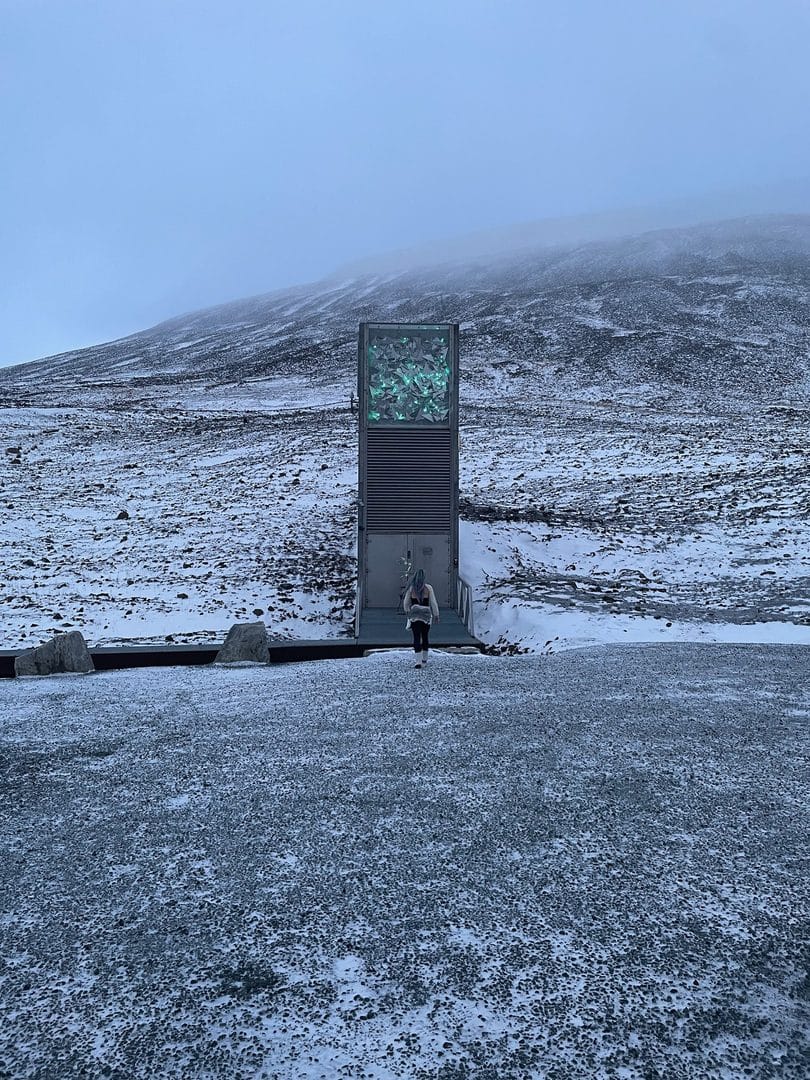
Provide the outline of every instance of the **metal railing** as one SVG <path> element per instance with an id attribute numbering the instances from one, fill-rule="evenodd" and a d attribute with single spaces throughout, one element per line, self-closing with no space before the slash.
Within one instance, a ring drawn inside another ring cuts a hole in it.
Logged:
<path id="1" fill-rule="evenodd" d="M 471 587 L 461 575 L 457 575 L 456 584 L 456 609 L 461 619 L 471 636 L 474 637 L 474 612 L 473 595 Z M 362 580 L 358 580 L 357 586 L 354 628 L 355 637 L 359 639 L 360 631 L 361 617 L 365 599 Z M 397 609 L 401 610 L 401 602 Z"/>
<path id="2" fill-rule="evenodd" d="M 457 577 L 457 610 L 460 617 L 471 636 L 474 637 L 474 615 L 473 596 L 471 587 L 459 574 Z"/>
<path id="3" fill-rule="evenodd" d="M 360 631 L 361 617 L 364 604 L 364 590 L 361 575 L 358 575 L 356 594 L 356 603 L 354 627 L 354 632 L 355 638 L 360 638 Z"/>

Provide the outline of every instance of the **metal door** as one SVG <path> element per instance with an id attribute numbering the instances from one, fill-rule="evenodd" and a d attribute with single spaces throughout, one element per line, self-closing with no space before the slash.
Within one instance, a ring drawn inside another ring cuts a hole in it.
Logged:
<path id="1" fill-rule="evenodd" d="M 411 575 L 421 568 L 425 573 L 426 580 L 433 586 L 439 606 L 449 606 L 451 597 L 450 552 L 450 536 L 446 533 L 367 533 L 366 583 L 366 607 L 399 607 Z"/>
<path id="2" fill-rule="evenodd" d="M 439 606 L 447 606 L 450 602 L 450 537 L 448 533 L 419 533 L 408 535 L 413 573 L 420 568 L 424 570 L 426 581 L 432 585 Z"/>
<path id="3" fill-rule="evenodd" d="M 366 606 L 376 608 L 398 606 L 405 587 L 406 575 L 405 560 L 409 546 L 407 533 L 367 533 L 366 585 Z"/>

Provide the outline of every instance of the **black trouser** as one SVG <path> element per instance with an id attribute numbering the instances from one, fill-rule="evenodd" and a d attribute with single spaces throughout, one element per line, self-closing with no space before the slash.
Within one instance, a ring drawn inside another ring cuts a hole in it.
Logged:
<path id="1" fill-rule="evenodd" d="M 428 651 L 429 644 L 428 639 L 430 625 L 422 620 L 411 621 L 411 628 L 413 635 L 413 646 L 416 653 L 423 651 Z"/>

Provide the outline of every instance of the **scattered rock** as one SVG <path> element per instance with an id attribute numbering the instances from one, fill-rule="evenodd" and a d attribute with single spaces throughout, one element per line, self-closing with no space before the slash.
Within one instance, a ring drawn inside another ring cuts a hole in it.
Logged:
<path id="1" fill-rule="evenodd" d="M 117 516 L 117 520 L 127 520 L 131 517 L 126 509 L 122 509 Z"/>
<path id="2" fill-rule="evenodd" d="M 269 663 L 269 650 L 266 627 L 262 621 L 251 623 L 237 623 L 230 628 L 225 641 L 215 658 L 214 663 L 222 664 L 252 662 L 257 663 Z"/>
<path id="3" fill-rule="evenodd" d="M 46 675 L 69 672 L 86 673 L 94 670 L 94 666 L 82 634 L 78 630 L 60 634 L 37 648 L 26 650 L 15 658 L 14 669 L 16 676 Z"/>

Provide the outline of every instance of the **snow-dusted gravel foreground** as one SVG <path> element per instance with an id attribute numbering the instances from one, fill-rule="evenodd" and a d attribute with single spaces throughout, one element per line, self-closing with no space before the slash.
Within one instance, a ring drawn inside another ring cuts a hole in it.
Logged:
<path id="1" fill-rule="evenodd" d="M 600 1078 L 806 1078 L 810 1072 L 809 827 L 810 669 L 806 647 L 661 645 L 572 651 L 548 657 L 501 658 L 435 655 L 428 670 L 415 673 L 405 653 L 273 668 L 147 670 L 7 683 L 0 686 L 0 1077 L 149 1077 Z"/>

